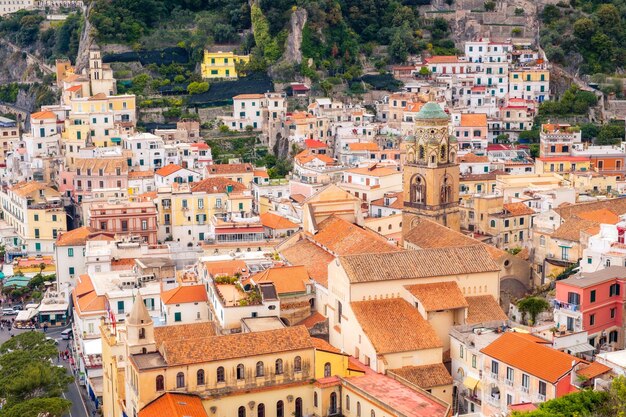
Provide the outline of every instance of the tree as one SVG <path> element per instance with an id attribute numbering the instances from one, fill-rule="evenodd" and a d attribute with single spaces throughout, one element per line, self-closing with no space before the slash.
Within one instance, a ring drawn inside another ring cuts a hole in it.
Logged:
<path id="1" fill-rule="evenodd" d="M 582 139 L 585 141 L 590 141 L 597 137 L 600 131 L 600 127 L 592 123 L 585 123 L 580 125 L 581 135 Z"/>
<path id="2" fill-rule="evenodd" d="M 527 142 L 534 143 L 538 142 L 540 137 L 540 133 L 538 129 L 531 129 L 533 130 L 523 131 L 519 133 L 518 140 L 520 142 Z"/>
<path id="3" fill-rule="evenodd" d="M 389 54 L 392 61 L 397 62 L 406 62 L 408 55 L 408 47 L 403 36 L 402 35 L 401 30 L 397 30 L 394 35 L 391 43 L 389 46 Z"/>
<path id="4" fill-rule="evenodd" d="M 554 5 L 550 4 L 549 4 L 544 7 L 544 8 L 541 13 L 541 17 L 543 21 L 545 24 L 549 24 L 557 20 L 561 17 L 561 13 L 558 7 Z"/>
<path id="5" fill-rule="evenodd" d="M 424 67 L 421 67 L 418 73 L 421 77 L 428 77 L 431 75 L 431 71 L 429 70 L 427 66 L 422 66 Z"/>
<path id="6" fill-rule="evenodd" d="M 604 406 L 605 401 L 609 398 L 609 394 L 603 391 L 581 390 L 581 391 L 560 397 L 540 404 L 538 409 L 530 412 L 513 412 L 512 417 L 561 417 L 584 416 L 589 416 L 593 415 L 602 416 L 603 414 L 597 414 Z"/>
<path id="7" fill-rule="evenodd" d="M 624 122 L 618 122 L 616 123 L 610 123 L 602 125 L 596 139 L 595 144 L 598 145 L 614 145 L 619 143 L 624 140 L 625 133 L 624 128 Z"/>
<path id="8" fill-rule="evenodd" d="M 71 401 L 61 398 L 35 398 L 15 405 L 6 410 L 2 410 L 0 414 L 1 417 L 39 417 L 43 416 L 48 417 L 60 417 L 66 414 L 71 406 Z"/>
<path id="9" fill-rule="evenodd" d="M 192 95 L 197 94 L 201 94 L 208 91 L 209 90 L 209 86 L 208 82 L 191 82 L 187 87 L 187 89 L 188 93 Z"/>
<path id="10" fill-rule="evenodd" d="M 530 314 L 531 318 L 533 324 L 536 323 L 536 318 L 538 314 L 548 309 L 549 308 L 549 304 L 544 298 L 532 297 L 527 297 L 521 300 L 516 304 L 520 312 Z"/>
<path id="11" fill-rule="evenodd" d="M 596 26 L 594 21 L 587 17 L 582 17 L 574 22 L 574 32 L 575 36 L 583 40 L 588 40 L 592 37 L 596 30 Z"/>

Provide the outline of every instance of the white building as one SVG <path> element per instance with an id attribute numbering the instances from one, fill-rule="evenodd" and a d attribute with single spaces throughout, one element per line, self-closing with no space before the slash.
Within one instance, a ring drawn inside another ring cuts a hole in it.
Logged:
<path id="1" fill-rule="evenodd" d="M 64 233 L 61 233 L 57 239 L 55 247 L 55 257 L 57 284 L 59 289 L 64 290 L 73 288 L 76 284 L 77 278 L 85 273 L 85 246 L 90 234 L 96 230 L 84 226 Z"/>
<path id="2" fill-rule="evenodd" d="M 164 161 L 165 157 L 164 141 L 161 137 L 148 133 L 140 133 L 123 138 L 123 148 L 132 151 L 132 166 L 136 169 L 142 171 L 153 171 L 160 168 L 165 165 Z"/>
<path id="3" fill-rule="evenodd" d="M 161 292 L 161 309 L 163 322 L 167 325 L 200 322 L 209 320 L 209 310 L 207 292 L 204 285 L 183 285 Z"/>
<path id="4" fill-rule="evenodd" d="M 156 187 L 170 186 L 175 183 L 191 183 L 200 181 L 203 177 L 200 173 L 182 167 L 175 164 L 170 164 L 159 169 L 155 173 L 155 183 Z"/>

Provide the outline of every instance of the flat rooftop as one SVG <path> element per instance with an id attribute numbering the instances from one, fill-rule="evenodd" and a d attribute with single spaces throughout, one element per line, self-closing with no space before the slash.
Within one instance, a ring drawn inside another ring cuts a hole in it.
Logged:
<path id="1" fill-rule="evenodd" d="M 269 317 L 244 318 L 240 321 L 248 328 L 250 332 L 255 332 L 280 329 L 286 327 L 282 321 L 276 316 Z"/>
<path id="2" fill-rule="evenodd" d="M 595 272 L 587 273 L 579 273 L 568 278 L 557 282 L 558 283 L 564 284 L 581 288 L 584 288 L 596 285 L 617 278 L 622 278 L 626 277 L 626 267 L 620 266 L 612 266 Z"/>

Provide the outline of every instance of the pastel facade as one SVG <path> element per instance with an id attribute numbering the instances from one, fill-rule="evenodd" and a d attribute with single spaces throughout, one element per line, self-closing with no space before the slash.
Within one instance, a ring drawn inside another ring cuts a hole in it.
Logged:
<path id="1" fill-rule="evenodd" d="M 202 63 L 201 64 L 201 73 L 203 78 L 211 79 L 212 78 L 238 78 L 237 65 L 246 64 L 249 60 L 249 55 L 237 55 L 232 52 L 210 52 L 205 49 Z"/>

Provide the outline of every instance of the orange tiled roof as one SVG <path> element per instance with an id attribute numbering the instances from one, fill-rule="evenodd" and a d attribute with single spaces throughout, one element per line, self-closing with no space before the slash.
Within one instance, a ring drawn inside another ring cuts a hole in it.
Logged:
<path id="1" fill-rule="evenodd" d="M 265 178 L 269 178 L 268 172 L 264 170 L 255 170 L 254 172 L 254 176 L 257 177 Z"/>
<path id="2" fill-rule="evenodd" d="M 186 394 L 172 393 L 167 392 L 149 403 L 139 411 L 138 416 L 143 417 L 209 417 L 202 403 L 200 396 Z"/>
<path id="3" fill-rule="evenodd" d="M 128 166 L 126 158 L 122 157 L 115 157 L 113 158 L 80 158 L 76 160 L 75 167 L 76 170 L 81 170 L 81 175 L 87 175 L 88 170 L 91 170 L 91 175 L 98 176 L 101 169 L 105 175 L 116 175 L 118 169 L 120 170 L 120 174 L 123 175 L 127 174 L 128 170 Z"/>
<path id="4" fill-rule="evenodd" d="M 461 114 L 460 127 L 487 127 L 487 114 Z"/>
<path id="5" fill-rule="evenodd" d="M 449 55 L 442 55 L 440 56 L 433 56 L 429 58 L 426 58 L 426 62 L 430 64 L 456 63 L 460 61 L 459 60 L 457 56 Z"/>
<path id="6" fill-rule="evenodd" d="M 612 211 L 605 208 L 596 210 L 586 211 L 578 213 L 577 217 L 583 219 L 605 224 L 616 224 L 619 220 L 619 216 Z"/>
<path id="7" fill-rule="evenodd" d="M 375 164 L 369 167 L 353 168 L 346 171 L 348 173 L 378 177 L 389 176 L 389 175 L 400 174 L 400 172 L 395 169 L 384 167 L 379 167 Z"/>
<path id="8" fill-rule="evenodd" d="M 157 170 L 154 174 L 164 177 L 168 176 L 182 169 L 182 167 L 176 164 L 169 164 Z"/>
<path id="9" fill-rule="evenodd" d="M 319 284 L 326 288 L 328 284 L 328 265 L 334 260 L 334 256 L 330 253 L 306 238 L 301 238 L 292 245 L 283 249 L 279 250 L 280 254 L 292 265 L 302 265 L 306 268 L 309 275 L 312 278 Z"/>
<path id="10" fill-rule="evenodd" d="M 440 282 L 433 283 L 409 285 L 405 287 L 422 305 L 427 312 L 432 311 L 455 309 L 459 308 L 468 307 L 468 303 L 463 295 L 456 282 Z"/>
<path id="11" fill-rule="evenodd" d="M 56 119 L 56 114 L 50 111 L 39 111 L 41 112 L 36 112 L 31 114 L 31 119 Z"/>
<path id="12" fill-rule="evenodd" d="M 468 304 L 468 311 L 466 320 L 466 324 L 473 324 L 490 322 L 495 321 L 506 321 L 508 317 L 499 305 L 495 298 L 491 295 L 483 295 L 481 296 L 467 296 L 465 297 Z"/>
<path id="13" fill-rule="evenodd" d="M 592 379 L 609 372 L 613 369 L 609 367 L 596 361 L 583 368 L 577 372 L 577 374 L 584 377 L 588 379 Z"/>
<path id="14" fill-rule="evenodd" d="M 154 328 L 155 343 L 159 346 L 163 341 L 170 340 L 181 340 L 192 339 L 202 337 L 214 336 L 216 333 L 212 322 L 201 322 L 199 323 L 191 323 L 171 325 L 162 326 L 158 326 Z"/>
<path id="15" fill-rule="evenodd" d="M 79 316 L 99 314 L 106 310 L 106 302 L 107 304 L 106 296 L 97 294 L 93 286 L 93 284 L 89 276 L 87 274 L 79 276 L 77 285 L 72 294 L 74 305 Z"/>
<path id="16" fill-rule="evenodd" d="M 273 330 L 256 332 L 194 338 L 177 340 L 163 340 L 160 349 L 169 366 L 177 366 L 181 365 L 212 362 L 251 356 L 257 356 L 283 352 L 310 349 L 314 347 L 307 329 L 303 326 L 294 326 Z"/>
<path id="17" fill-rule="evenodd" d="M 66 89 L 66 91 L 71 92 L 76 92 L 81 90 L 82 89 L 82 85 L 76 85 L 71 87 L 70 87 Z"/>
<path id="18" fill-rule="evenodd" d="M 584 361 L 571 355 L 559 351 L 546 346 L 542 344 L 536 343 L 513 332 L 507 332 L 480 351 L 486 355 L 545 381 L 554 384 L 567 375 L 575 365 Z"/>
<path id="19" fill-rule="evenodd" d="M 352 309 L 360 326 L 373 345 L 377 354 L 387 354 L 443 347 L 441 341 L 429 323 L 422 317 L 418 311 L 405 300 L 400 298 L 389 298 L 391 299 L 370 300 L 351 303 Z"/>
<path id="20" fill-rule="evenodd" d="M 288 229 L 298 229 L 300 226 L 283 217 L 276 214 L 267 212 L 260 215 L 260 221 L 263 226 L 268 228 L 277 230 Z"/>
<path id="21" fill-rule="evenodd" d="M 357 143 L 351 143 L 348 145 L 350 150 L 353 151 L 378 151 L 379 149 L 378 145 L 376 143 L 370 142 L 361 142 Z"/>
<path id="22" fill-rule="evenodd" d="M 386 239 L 372 231 L 360 227 L 333 215 L 318 224 L 318 233 L 313 236 L 313 240 L 338 255 L 345 255 L 369 253 L 377 253 L 398 252 L 403 250 L 398 247 L 388 243 Z"/>
<path id="23" fill-rule="evenodd" d="M 21 182 L 14 185 L 10 188 L 12 192 L 22 197 L 25 197 L 36 191 L 47 189 L 49 187 L 45 184 L 40 182 L 34 181 L 30 181 L 28 182 Z"/>
<path id="24" fill-rule="evenodd" d="M 334 353 L 341 353 L 341 350 L 340 350 L 336 348 L 326 341 L 322 339 L 315 337 L 311 337 L 311 340 L 316 350 L 320 350 L 329 352 Z"/>
<path id="25" fill-rule="evenodd" d="M 238 95 L 233 97 L 233 99 L 259 99 L 264 98 L 264 95 L 262 94 L 240 94 Z"/>
<path id="26" fill-rule="evenodd" d="M 214 261 L 210 261 L 204 262 L 204 266 L 208 273 L 213 276 L 217 276 L 224 275 L 233 276 L 238 273 L 240 274 L 244 274 L 248 271 L 246 263 L 242 260 L 235 259 L 237 260 Z"/>
<path id="27" fill-rule="evenodd" d="M 335 163 L 334 159 L 324 154 L 315 154 L 308 150 L 304 150 L 295 156 L 296 161 L 297 161 L 301 164 L 305 164 L 317 159 L 323 162 L 328 165 L 329 164 L 333 164 Z"/>
<path id="28" fill-rule="evenodd" d="M 323 315 L 318 312 L 314 312 L 314 313 L 305 319 L 297 323 L 297 325 L 302 325 L 306 327 L 308 329 L 310 329 L 316 325 L 316 324 L 324 322 L 326 319 Z"/>
<path id="29" fill-rule="evenodd" d="M 403 192 L 398 192 L 396 193 L 391 193 L 390 198 L 395 200 L 388 205 L 389 206 L 385 206 L 385 197 L 371 201 L 371 205 L 376 206 L 383 206 L 396 209 L 400 209 L 400 210 L 404 209 Z"/>
<path id="30" fill-rule="evenodd" d="M 489 158 L 486 156 L 481 156 L 471 153 L 469 153 L 458 157 L 458 162 L 473 163 L 485 163 L 489 162 Z"/>
<path id="31" fill-rule="evenodd" d="M 207 167 L 207 171 L 209 175 L 213 174 L 216 175 L 239 174 L 243 173 L 254 172 L 253 166 L 249 163 L 243 163 L 239 164 L 214 164 Z"/>
<path id="32" fill-rule="evenodd" d="M 85 244 L 90 234 L 97 230 L 90 227 L 84 226 L 79 228 L 66 232 L 60 234 L 57 239 L 56 244 L 57 247 L 64 246 L 81 246 Z"/>
<path id="33" fill-rule="evenodd" d="M 154 177 L 154 173 L 151 171 L 132 171 L 128 173 L 128 178 L 129 180 L 141 178 L 150 178 Z"/>
<path id="34" fill-rule="evenodd" d="M 179 304 L 195 302 L 205 302 L 209 300 L 204 285 L 188 285 L 186 286 L 180 286 L 167 291 L 163 291 L 161 294 L 161 299 L 164 304 Z"/>
<path id="35" fill-rule="evenodd" d="M 305 292 L 307 288 L 306 285 L 309 280 L 308 272 L 304 266 L 285 266 L 281 267 L 275 267 L 269 268 L 264 271 L 250 277 L 257 285 L 266 282 L 272 282 L 274 285 L 278 294 L 287 294 L 301 292 Z"/>
<path id="36" fill-rule="evenodd" d="M 435 387 L 450 385 L 453 383 L 453 379 L 443 363 L 439 363 L 435 364 L 418 366 L 407 366 L 400 368 L 390 370 L 389 372 L 399 376 L 423 389 L 427 389 Z"/>
<path id="37" fill-rule="evenodd" d="M 237 192 L 245 190 L 246 186 L 241 183 L 226 178 L 220 177 L 210 177 L 212 178 L 207 178 L 191 185 L 192 192 L 205 192 L 210 194 L 213 193 L 226 193 L 230 185 L 231 192 Z"/>
<path id="38" fill-rule="evenodd" d="M 535 214 L 534 210 L 533 210 L 525 204 L 521 202 L 512 203 L 504 204 L 503 207 L 505 210 L 514 216 L 530 215 Z"/>

